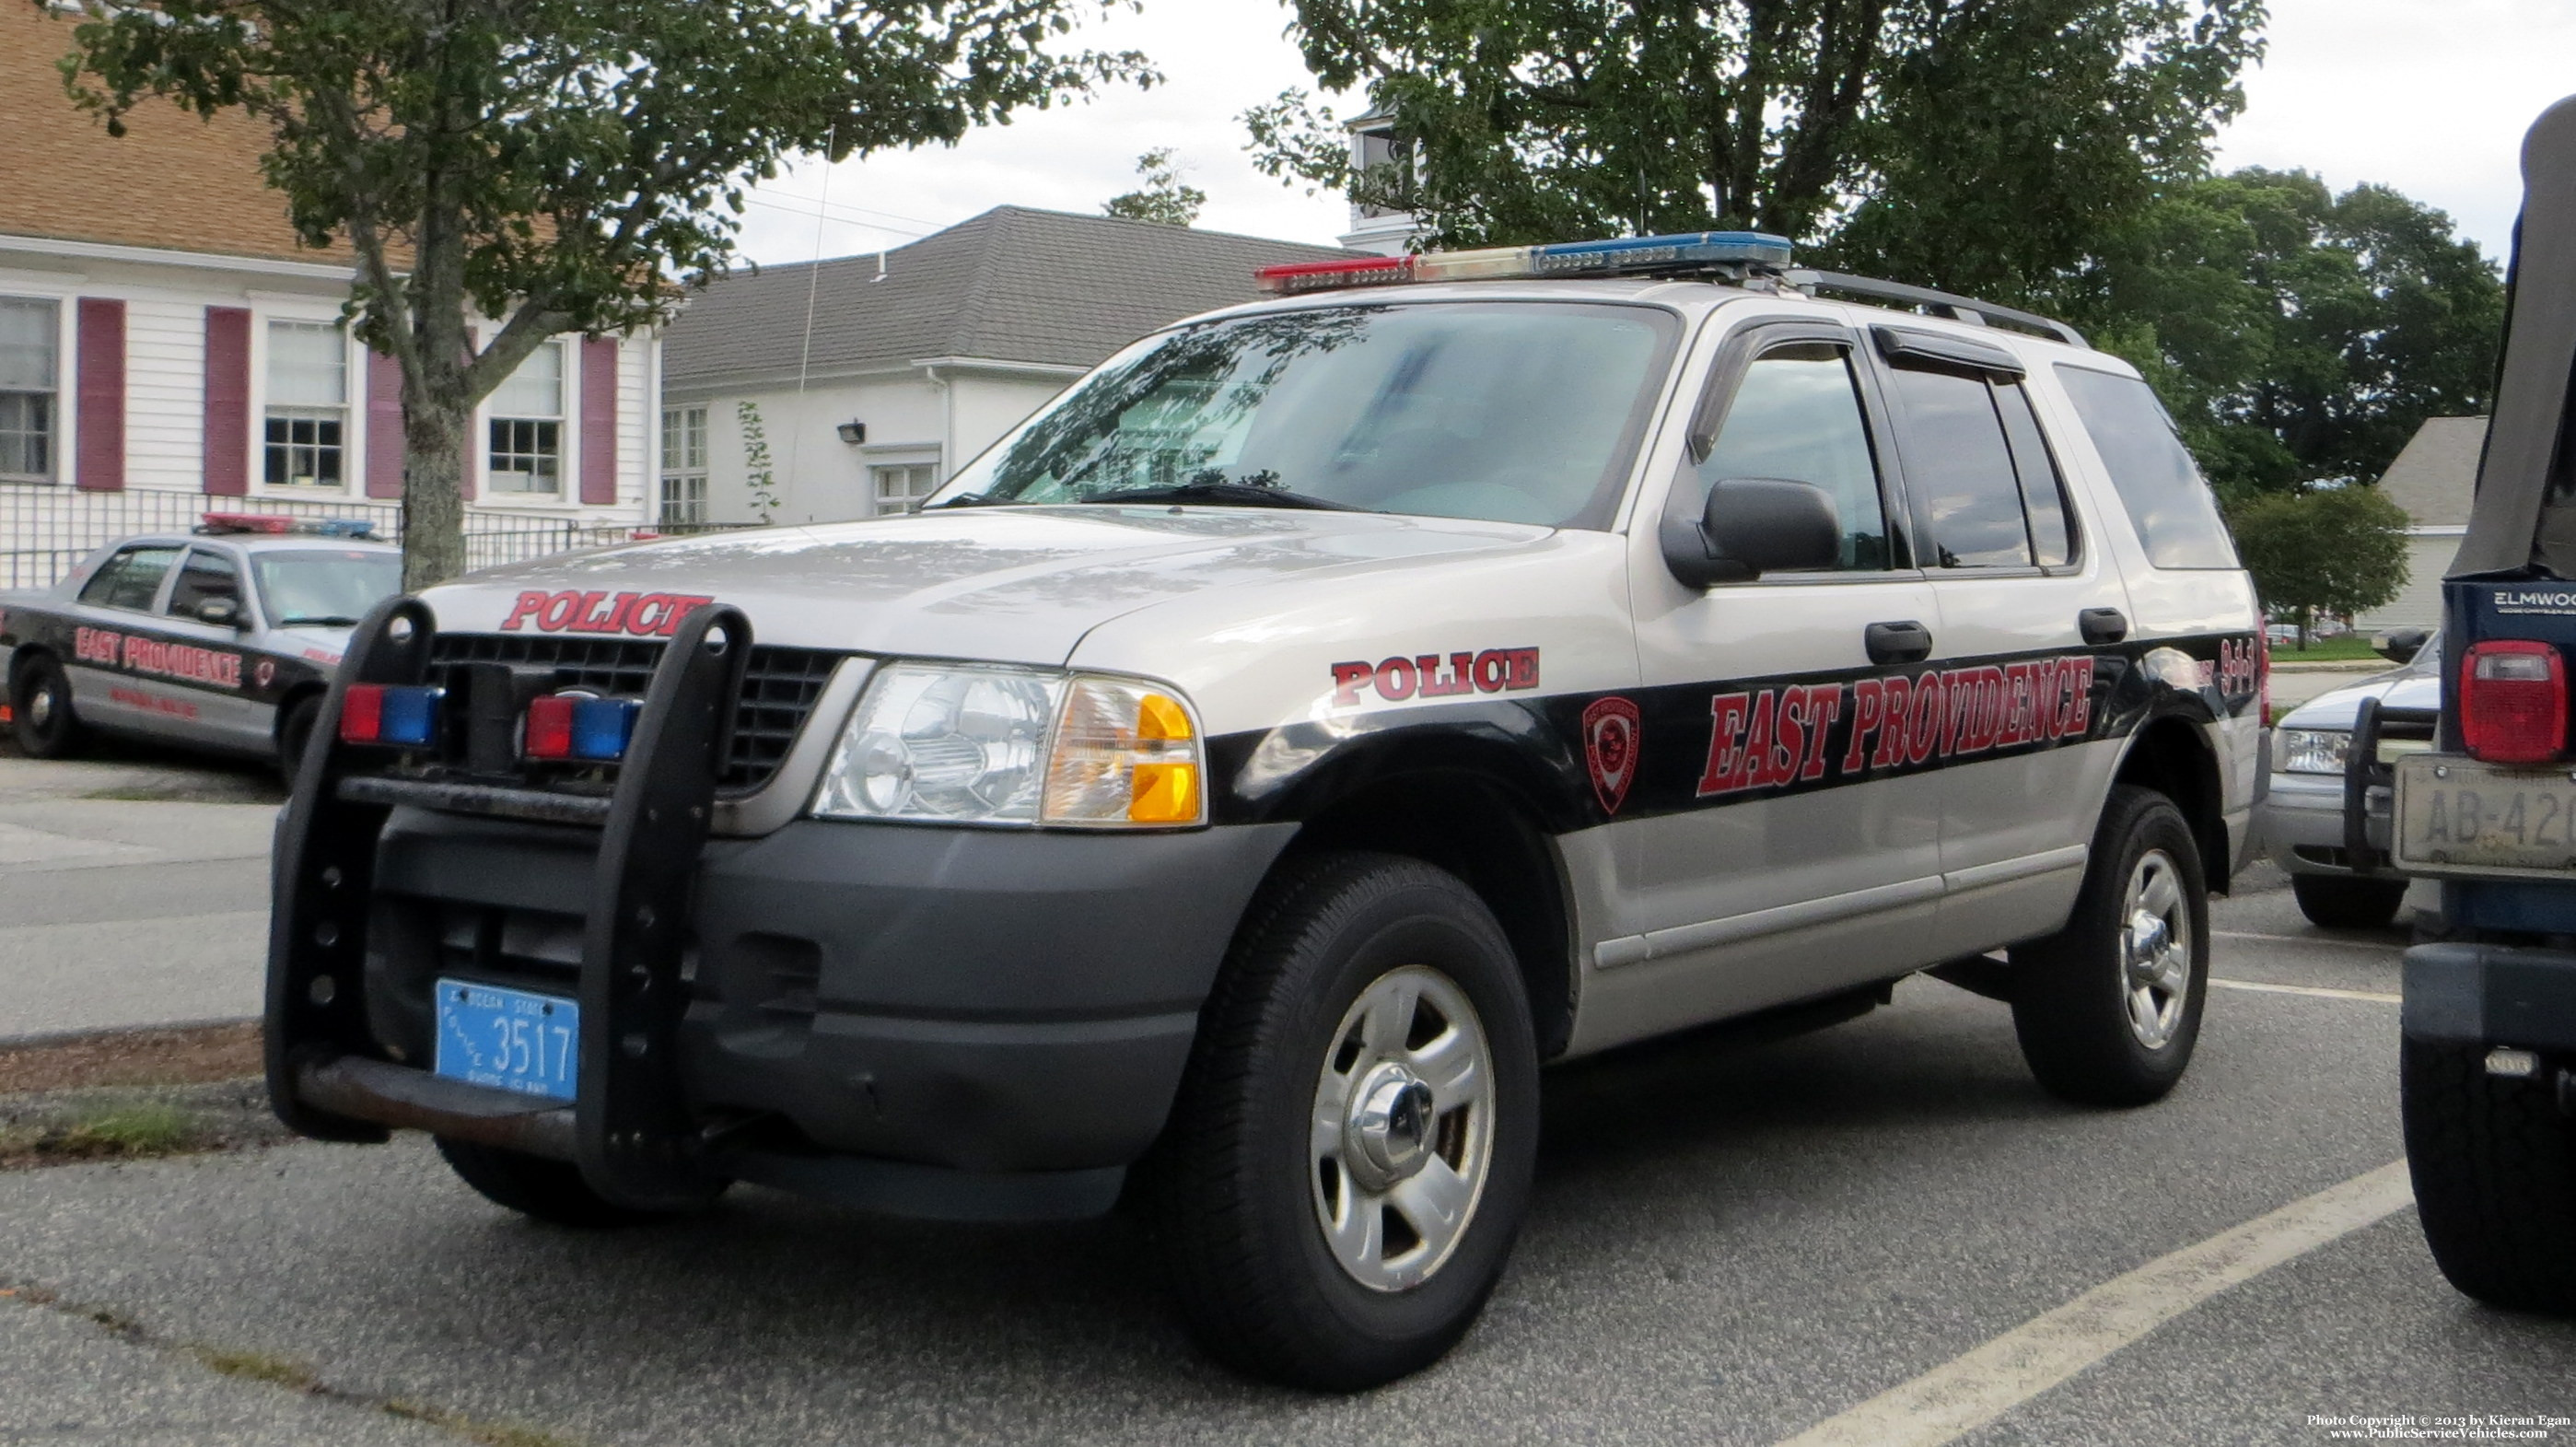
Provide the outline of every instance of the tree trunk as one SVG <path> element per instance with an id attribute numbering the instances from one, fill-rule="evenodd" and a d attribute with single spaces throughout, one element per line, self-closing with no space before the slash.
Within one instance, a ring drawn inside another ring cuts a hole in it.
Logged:
<path id="1" fill-rule="evenodd" d="M 472 407 L 411 398 L 407 393 L 404 404 L 405 434 L 405 480 L 403 496 L 404 590 L 411 593 L 452 578 L 465 571 L 462 488 Z"/>

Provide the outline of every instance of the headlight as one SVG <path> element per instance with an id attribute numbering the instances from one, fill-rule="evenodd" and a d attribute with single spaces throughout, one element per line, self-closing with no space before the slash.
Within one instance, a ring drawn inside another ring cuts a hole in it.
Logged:
<path id="1" fill-rule="evenodd" d="M 1087 827 L 1194 825 L 1204 820 L 1202 741 L 1190 708 L 1173 690 L 1139 680 L 1012 668 L 903 663 L 881 667 L 852 715 L 827 770 L 814 814 L 833 818 Z"/>
<path id="2" fill-rule="evenodd" d="M 2351 739 L 2349 730 L 2321 730 L 2281 729 L 2281 768 L 2287 772 L 2340 774 L 2345 771 Z"/>

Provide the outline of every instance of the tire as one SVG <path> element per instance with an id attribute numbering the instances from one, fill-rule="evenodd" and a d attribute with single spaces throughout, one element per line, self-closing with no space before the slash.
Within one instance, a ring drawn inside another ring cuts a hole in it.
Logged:
<path id="1" fill-rule="evenodd" d="M 2117 784 L 2109 795 L 2092 845 L 2091 861 L 2068 923 L 2058 934 L 2012 949 L 2014 1028 L 2026 1060 L 2043 1089 L 2075 1103 L 2116 1107 L 2138 1106 L 2163 1098 L 2183 1076 L 2196 1043 L 2207 985 L 2209 953 L 2207 893 L 2195 839 L 2179 810 L 2161 792 Z M 2155 951 L 2133 970 L 2128 959 L 2133 948 Z"/>
<path id="2" fill-rule="evenodd" d="M 671 1220 L 692 1212 L 638 1210 L 610 1203 L 591 1189 L 575 1165 L 504 1149 L 438 1136 L 435 1145 L 452 1170 L 468 1185 L 492 1203 L 554 1225 L 588 1229 L 629 1227 Z M 711 1205 L 721 1188 L 707 1198 Z"/>
<path id="3" fill-rule="evenodd" d="M 2446 1278 L 2461 1292 L 2497 1307 L 2576 1314 L 2576 1119 L 2560 1109 L 2554 1063 L 2529 1078 L 2496 1077 L 2486 1073 L 2484 1046 L 2427 1043 L 2409 1039 L 2401 1045 L 2401 1108 L 2406 1148 L 2421 1225 L 2432 1254 Z"/>
<path id="4" fill-rule="evenodd" d="M 321 695 L 313 694 L 301 698 L 288 709 L 278 730 L 277 766 L 286 784 L 291 788 L 297 779 L 305 750 L 310 744 L 323 701 Z"/>
<path id="5" fill-rule="evenodd" d="M 2301 912 L 2313 925 L 2333 929 L 2379 929 L 2389 927 L 2401 906 L 2407 889 L 2406 882 L 2299 874 L 2290 876 L 2292 890 Z"/>
<path id="6" fill-rule="evenodd" d="M 84 732 L 77 717 L 68 680 L 60 665 L 50 656 L 39 655 L 17 669 L 11 693 L 15 740 L 20 750 L 30 758 L 53 759 L 67 756 L 76 750 Z"/>
<path id="7" fill-rule="evenodd" d="M 1149 1199 L 1183 1310 L 1206 1351 L 1239 1370 L 1294 1386 L 1346 1392 L 1383 1384 L 1434 1363 L 1470 1329 L 1499 1276 L 1528 1206 L 1538 1134 L 1537 1059 L 1529 1008 L 1513 952 L 1489 910 L 1458 878 L 1409 858 L 1344 852 L 1291 864 L 1255 898 L 1207 1005 L 1171 1123 L 1151 1162 Z M 1434 1207 L 1464 1202 L 1452 1227 Z M 1328 1109 L 1341 1128 L 1311 1126 Z"/>

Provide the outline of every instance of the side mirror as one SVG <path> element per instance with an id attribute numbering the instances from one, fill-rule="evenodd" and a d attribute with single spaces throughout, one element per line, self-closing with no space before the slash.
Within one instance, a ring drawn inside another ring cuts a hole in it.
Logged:
<path id="1" fill-rule="evenodd" d="M 2400 664 L 2409 663 L 2429 639 L 2429 630 L 2418 627 L 2404 627 L 2390 630 L 2375 637 L 2372 644 L 2373 650 L 2384 658 Z"/>
<path id="2" fill-rule="evenodd" d="M 239 602 L 235 599 L 218 597 L 204 600 L 196 606 L 195 615 L 198 620 L 211 625 L 238 628 L 242 625 Z"/>
<path id="3" fill-rule="evenodd" d="M 1828 493 L 1810 483 L 1766 478 L 1721 479 L 1710 488 L 1700 519 L 1669 518 L 1661 538 L 1667 564 L 1677 579 L 1690 586 L 1704 588 L 1717 583 L 1750 581 L 1767 571 L 1827 570 L 1839 566 L 1843 542 L 1837 507 Z"/>

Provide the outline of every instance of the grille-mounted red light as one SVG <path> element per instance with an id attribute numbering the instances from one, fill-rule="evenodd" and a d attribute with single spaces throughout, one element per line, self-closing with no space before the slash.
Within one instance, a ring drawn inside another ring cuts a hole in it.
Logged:
<path id="1" fill-rule="evenodd" d="M 344 698 L 339 733 L 343 742 L 411 748 L 427 748 L 435 739 L 443 688 L 425 685 L 351 684 Z"/>
<path id="2" fill-rule="evenodd" d="M 2554 645 L 2532 640 L 2493 640 L 2474 644 L 2462 661 L 2459 698 L 2463 741 L 2470 755 L 2483 761 L 2508 764 L 2534 764 L 2554 761 L 2564 752 L 2567 734 L 2568 698 L 2563 661 Z"/>

